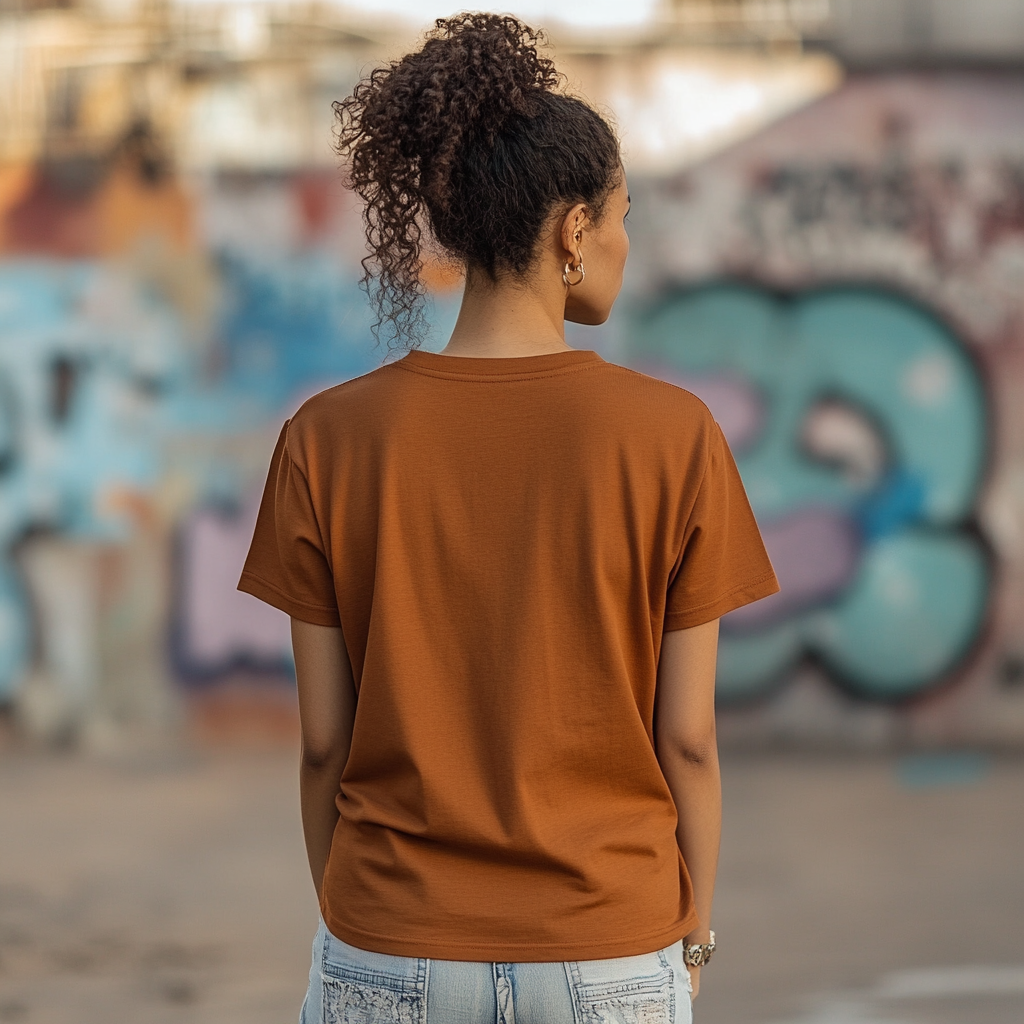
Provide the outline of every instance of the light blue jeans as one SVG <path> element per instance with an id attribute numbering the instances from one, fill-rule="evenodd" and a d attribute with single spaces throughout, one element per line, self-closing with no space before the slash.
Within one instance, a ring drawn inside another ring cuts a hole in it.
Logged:
<path id="1" fill-rule="evenodd" d="M 300 1015 L 300 1024 L 692 1024 L 689 974 L 683 963 L 681 942 L 652 953 L 615 959 L 544 963 L 489 963 L 394 956 L 361 950 L 333 936 L 321 922 L 314 942 L 309 987 Z"/>

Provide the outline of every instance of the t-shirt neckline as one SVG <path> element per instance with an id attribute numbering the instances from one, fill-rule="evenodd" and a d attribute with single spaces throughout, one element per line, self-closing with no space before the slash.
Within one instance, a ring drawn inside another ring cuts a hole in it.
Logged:
<path id="1" fill-rule="evenodd" d="M 593 350 L 568 350 L 559 352 L 517 357 L 478 357 L 450 356 L 414 349 L 393 365 L 415 372 L 452 379 L 526 379 L 568 372 L 604 362 Z"/>

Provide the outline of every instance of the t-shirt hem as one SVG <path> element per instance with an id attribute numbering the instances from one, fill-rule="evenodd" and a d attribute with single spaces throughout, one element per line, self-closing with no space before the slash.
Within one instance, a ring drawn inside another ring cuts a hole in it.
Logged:
<path id="1" fill-rule="evenodd" d="M 694 627 L 721 617 L 727 613 L 745 605 L 769 596 L 780 590 L 774 571 L 770 570 L 760 576 L 733 589 L 711 602 L 680 612 L 672 612 L 665 615 L 663 628 L 664 632 Z"/>
<path id="2" fill-rule="evenodd" d="M 674 944 L 695 928 L 699 922 L 695 912 L 670 926 L 652 933 L 595 943 L 566 942 L 562 943 L 456 942 L 427 938 L 423 939 L 382 935 L 350 926 L 339 921 L 322 909 L 325 925 L 335 937 L 357 948 L 389 955 L 446 960 L 510 963 L 521 962 L 557 962 L 615 958 L 649 953 Z"/>
<path id="3" fill-rule="evenodd" d="M 296 599 L 281 591 L 275 586 L 246 570 L 242 574 L 237 587 L 239 591 L 245 592 L 299 620 L 322 626 L 340 626 L 340 617 L 337 609 L 311 605 Z"/>

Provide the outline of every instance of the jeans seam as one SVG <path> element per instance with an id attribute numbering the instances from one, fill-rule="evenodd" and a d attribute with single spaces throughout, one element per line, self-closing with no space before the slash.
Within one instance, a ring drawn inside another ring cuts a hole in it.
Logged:
<path id="1" fill-rule="evenodd" d="M 427 1017 L 427 1009 L 430 974 L 430 962 L 429 958 L 420 958 L 418 968 L 418 979 L 420 990 L 420 1024 L 428 1024 Z"/>
<path id="2" fill-rule="evenodd" d="M 498 996 L 498 982 L 500 975 L 498 962 L 492 962 L 491 966 L 492 984 L 494 989 L 495 1003 L 495 1024 L 501 1024 L 501 1005 Z"/>
<path id="3" fill-rule="evenodd" d="M 576 966 L 574 962 L 567 961 L 563 961 L 563 964 L 569 989 L 571 1003 L 573 1012 L 574 1024 L 582 1024 L 582 1012 L 578 1002 L 577 991 L 577 986 L 575 982 L 575 976 Z"/>

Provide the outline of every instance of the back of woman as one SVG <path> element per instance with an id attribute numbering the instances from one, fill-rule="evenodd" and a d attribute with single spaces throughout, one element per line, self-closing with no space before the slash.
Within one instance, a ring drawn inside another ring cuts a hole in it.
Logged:
<path id="1" fill-rule="evenodd" d="M 416 340 L 423 234 L 466 269 L 466 287 L 460 319 L 445 352 L 409 354 L 309 400 L 281 431 L 241 587 L 292 616 L 303 733 L 302 799 L 307 848 L 322 912 L 303 1021 L 457 1022 L 686 1021 L 691 980 L 714 946 L 708 928 L 718 842 L 718 780 L 713 738 L 714 652 L 720 615 L 778 589 L 728 447 L 710 413 L 695 396 L 565 345 L 563 322 L 602 323 L 618 294 L 628 243 L 622 223 L 629 201 L 614 134 L 591 107 L 560 92 L 554 67 L 536 52 L 536 34 L 510 17 L 464 15 L 441 22 L 421 50 L 371 75 L 339 109 L 341 150 L 350 158 L 351 183 L 364 200 L 380 320 L 408 340 Z"/>

